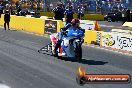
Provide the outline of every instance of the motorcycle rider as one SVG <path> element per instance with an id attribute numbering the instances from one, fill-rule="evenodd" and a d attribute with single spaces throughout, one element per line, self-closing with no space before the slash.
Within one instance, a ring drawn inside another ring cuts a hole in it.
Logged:
<path id="1" fill-rule="evenodd" d="M 80 21 L 77 19 L 72 19 L 71 23 L 68 23 L 65 27 L 61 28 L 61 32 L 59 34 L 60 38 L 58 40 L 53 53 L 55 57 L 56 56 L 58 55 L 57 49 L 58 51 L 59 46 L 61 46 L 62 39 L 62 35 L 63 37 L 66 33 L 66 30 L 72 27 L 72 29 L 76 29 L 74 30 L 78 29 L 82 31 L 84 36 L 85 30 L 80 27 Z M 62 49 L 62 55 L 64 53 Z"/>

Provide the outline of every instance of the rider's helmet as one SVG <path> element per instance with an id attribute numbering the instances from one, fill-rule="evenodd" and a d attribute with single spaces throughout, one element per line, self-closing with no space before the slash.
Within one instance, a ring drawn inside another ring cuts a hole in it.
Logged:
<path id="1" fill-rule="evenodd" d="M 80 23 L 79 19 L 72 19 L 71 24 L 73 25 L 71 26 L 78 27 L 79 27 Z"/>

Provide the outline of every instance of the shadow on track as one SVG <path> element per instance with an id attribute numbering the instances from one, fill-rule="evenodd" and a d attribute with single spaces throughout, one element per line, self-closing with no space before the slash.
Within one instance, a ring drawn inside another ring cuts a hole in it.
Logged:
<path id="1" fill-rule="evenodd" d="M 82 59 L 79 63 L 91 65 L 103 65 L 108 63 L 109 62 L 100 61 L 90 60 Z"/>
<path id="2" fill-rule="evenodd" d="M 58 59 L 66 61 L 77 62 L 83 64 L 92 65 L 104 65 L 108 63 L 108 62 L 101 61 L 89 60 L 83 58 L 82 60 L 78 61 L 75 59 L 77 58 L 66 58 L 62 57 L 64 58 L 58 57 L 56 57 L 56 59 L 59 58 Z M 41 52 L 42 53 L 46 55 L 53 56 L 54 57 L 50 52 L 46 52 L 45 54 L 45 52 Z M 40 52 L 39 52 L 39 53 L 40 53 Z"/>
<path id="3" fill-rule="evenodd" d="M 104 65 L 108 63 L 109 62 L 99 61 L 91 60 L 83 59 L 80 61 L 75 60 L 77 59 L 71 58 L 58 58 L 65 61 L 77 62 L 82 64 L 93 65 Z"/>

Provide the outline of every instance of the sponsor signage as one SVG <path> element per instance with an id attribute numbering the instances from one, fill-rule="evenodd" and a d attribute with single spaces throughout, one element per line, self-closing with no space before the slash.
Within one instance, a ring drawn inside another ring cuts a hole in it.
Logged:
<path id="1" fill-rule="evenodd" d="M 45 20 L 45 29 L 44 30 L 45 34 L 50 34 L 58 32 L 57 31 L 57 21 L 49 20 Z"/>
<path id="2" fill-rule="evenodd" d="M 102 33 L 102 46 L 107 47 L 109 47 L 123 50 L 132 51 L 132 36 L 131 36 L 125 35 L 127 36 L 120 34 L 111 34 L 109 33 L 105 34 L 107 33 Z"/>

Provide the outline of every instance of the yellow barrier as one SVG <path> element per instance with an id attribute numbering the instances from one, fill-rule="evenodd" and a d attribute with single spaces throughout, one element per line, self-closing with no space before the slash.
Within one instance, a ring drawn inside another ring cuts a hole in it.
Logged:
<path id="1" fill-rule="evenodd" d="M 13 28 L 17 29 L 18 30 L 22 30 L 34 33 L 40 34 L 44 34 L 45 24 L 45 19 L 37 18 L 29 17 L 15 16 L 11 16 L 10 27 Z M 85 34 L 85 38 L 84 39 L 85 43 L 88 43 L 89 44 L 93 42 L 96 42 L 97 31 L 87 30 L 86 30 Z M 62 21 L 60 20 L 54 20 L 52 21 L 57 21 L 57 32 L 61 31 L 60 30 L 60 28 L 64 27 L 64 25 Z M 2 17 L 0 19 L 0 25 L 3 25 L 4 23 L 3 18 L 3 14 Z"/>
<path id="2" fill-rule="evenodd" d="M 13 28 L 19 30 L 23 30 L 24 28 L 24 24 L 26 21 L 25 22 L 25 17 L 21 16 L 17 16 L 13 15 L 12 14 L 10 24 L 10 28 Z"/>
<path id="3" fill-rule="evenodd" d="M 22 30 L 35 33 L 40 34 L 44 34 L 45 23 L 45 19 L 47 19 L 47 17 L 38 18 L 28 17 L 19 16 L 11 15 L 10 24 L 10 28 L 12 29 L 13 28 L 18 30 Z M 57 32 L 61 31 L 60 30 L 60 28 L 64 27 L 63 22 L 60 20 L 54 20 L 52 21 L 57 21 Z M 2 15 L 0 19 L 0 25 L 2 25 L 3 27 L 4 23 L 4 15 Z"/>
<path id="4" fill-rule="evenodd" d="M 2 13 L 0 20 L 0 25 L 3 26 L 4 24 L 4 15 Z"/>
<path id="5" fill-rule="evenodd" d="M 22 30 L 23 28 L 24 17 L 20 16 L 19 17 L 14 15 L 12 15 L 10 21 L 10 28 L 14 28 L 18 30 Z M 2 15 L 0 19 L 0 25 L 3 26 L 4 24 L 4 15 Z"/>
<path id="6" fill-rule="evenodd" d="M 25 18 L 24 29 L 22 30 L 35 33 L 40 34 L 42 34 L 40 35 L 44 34 L 44 20 L 39 18 L 29 18 L 27 17 Z"/>
<path id="7" fill-rule="evenodd" d="M 64 28 L 64 25 L 62 21 L 61 20 L 57 20 L 57 26 L 58 24 L 57 28 L 57 32 L 60 32 L 60 30 L 63 26 Z"/>
<path id="8" fill-rule="evenodd" d="M 88 44 L 91 44 L 92 42 L 96 42 L 97 31 L 87 30 L 85 32 L 84 42 Z"/>
<path id="9" fill-rule="evenodd" d="M 44 21 L 45 23 L 44 19 L 37 18 L 27 17 L 19 16 L 11 15 L 10 24 L 10 28 L 13 28 L 18 30 L 22 30 L 35 33 L 40 34 L 44 34 Z M 0 19 L 0 25 L 3 26 L 4 24 L 4 15 L 2 15 Z"/>
<path id="10" fill-rule="evenodd" d="M 42 16 L 39 18 L 44 19 L 48 19 L 48 17 L 46 16 Z"/>

